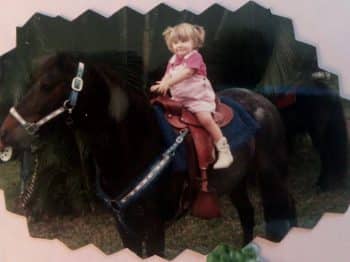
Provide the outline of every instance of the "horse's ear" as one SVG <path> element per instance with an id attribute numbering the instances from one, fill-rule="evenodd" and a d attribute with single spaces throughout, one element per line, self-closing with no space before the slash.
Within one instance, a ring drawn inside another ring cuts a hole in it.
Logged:
<path id="1" fill-rule="evenodd" d="M 31 63 L 31 68 L 33 72 L 37 71 L 42 65 L 48 65 L 53 64 L 58 65 L 61 69 L 69 71 L 74 67 L 76 67 L 75 64 L 77 65 L 77 59 L 72 54 L 65 52 L 60 52 L 58 53 L 52 53 L 44 54 L 33 59 Z"/>
<path id="2" fill-rule="evenodd" d="M 57 64 L 61 70 L 68 73 L 75 72 L 76 69 L 78 65 L 78 57 L 74 53 L 66 52 L 60 52 L 56 54 Z"/>

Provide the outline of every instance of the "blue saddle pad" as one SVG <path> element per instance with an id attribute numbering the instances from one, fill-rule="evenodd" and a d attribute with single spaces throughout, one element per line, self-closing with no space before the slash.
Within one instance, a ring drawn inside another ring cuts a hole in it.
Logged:
<path id="1" fill-rule="evenodd" d="M 259 125 L 256 121 L 241 105 L 229 98 L 223 96 L 219 98 L 221 101 L 231 107 L 235 111 L 233 122 L 232 120 L 229 124 L 222 128 L 222 131 L 228 140 L 230 147 L 233 152 L 246 143 L 254 136 L 256 132 L 259 128 Z M 164 116 L 163 109 L 157 104 L 154 108 L 159 126 L 163 134 L 163 138 L 164 150 L 165 150 L 175 142 L 177 135 L 173 128 L 169 124 Z M 171 170 L 179 172 L 187 170 L 187 162 L 186 151 L 184 143 L 180 145 L 170 166 Z"/>
<path id="2" fill-rule="evenodd" d="M 230 147 L 233 152 L 246 143 L 254 136 L 256 132 L 260 127 L 256 121 L 242 106 L 233 100 L 227 97 L 221 96 L 220 99 L 222 102 L 231 107 L 234 111 L 234 116 L 233 120 L 226 126 L 222 128 L 222 132 L 227 139 L 230 145 Z"/>

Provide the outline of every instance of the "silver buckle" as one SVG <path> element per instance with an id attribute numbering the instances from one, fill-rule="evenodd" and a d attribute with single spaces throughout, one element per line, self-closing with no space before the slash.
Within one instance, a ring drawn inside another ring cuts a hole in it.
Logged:
<path id="1" fill-rule="evenodd" d="M 74 91 L 79 92 L 82 90 L 83 86 L 83 81 L 81 77 L 77 76 L 73 78 L 72 82 L 71 87 Z"/>

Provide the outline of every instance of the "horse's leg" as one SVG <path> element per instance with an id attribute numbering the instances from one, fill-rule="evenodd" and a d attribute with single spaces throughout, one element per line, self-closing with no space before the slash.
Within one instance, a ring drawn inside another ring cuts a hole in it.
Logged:
<path id="1" fill-rule="evenodd" d="M 330 153 L 327 149 L 327 145 L 323 145 L 321 141 L 315 133 L 311 132 L 309 132 L 313 144 L 315 148 L 318 153 L 320 162 L 320 173 L 316 183 L 316 187 L 317 185 L 321 191 L 327 191 L 329 188 L 331 175 L 330 170 L 330 163 L 329 159 L 331 158 L 329 154 Z"/>
<path id="2" fill-rule="evenodd" d="M 288 192 L 287 188 L 284 182 L 280 181 L 278 177 L 274 175 L 271 176 L 267 173 L 261 173 L 261 179 L 260 184 L 262 200 L 264 211 L 264 216 L 266 224 L 265 226 L 266 234 L 267 238 L 274 241 L 280 241 L 284 237 L 291 227 L 296 225 L 296 212 L 293 199 Z M 266 177 L 270 177 L 270 179 L 266 179 Z"/>
<path id="3" fill-rule="evenodd" d="M 128 248 L 140 257 L 143 257 L 142 239 L 143 233 L 141 232 L 137 232 L 134 227 L 130 227 L 127 223 L 126 225 L 126 219 L 121 220 L 115 215 L 116 220 L 117 224 L 117 228 L 122 241 L 125 248 Z"/>
<path id="4" fill-rule="evenodd" d="M 254 218 L 254 209 L 250 201 L 247 190 L 247 186 L 246 179 L 243 179 L 232 191 L 230 194 L 230 200 L 237 210 L 239 216 L 243 231 L 243 245 L 245 245 L 252 241 L 253 237 L 253 232 L 255 223 Z"/>
<path id="5" fill-rule="evenodd" d="M 323 128 L 319 128 L 316 123 L 312 126 L 309 127 L 308 131 L 314 145 L 319 154 L 321 163 L 320 174 L 317 184 L 320 186 L 321 190 L 327 190 L 343 186 L 345 180 L 347 169 L 347 158 L 348 154 L 347 149 L 347 139 L 346 126 L 344 118 L 344 113 L 340 103 L 335 103 L 330 111 L 327 122 Z M 321 120 L 317 121 L 321 123 Z"/>
<path id="6" fill-rule="evenodd" d="M 149 224 L 147 225 L 145 241 L 145 253 L 146 257 L 152 256 L 153 255 L 157 255 L 161 257 L 164 257 L 165 244 L 165 229 L 164 222 L 160 220 L 162 219 L 156 219 L 156 218 L 151 220 Z"/>
<path id="7" fill-rule="evenodd" d="M 122 214 L 122 216 L 116 217 L 117 222 L 118 230 L 123 242 L 124 247 L 131 249 L 134 252 L 141 257 L 148 257 L 153 255 L 164 256 L 165 242 L 165 227 L 164 222 L 158 214 L 154 208 L 150 209 L 143 207 L 138 206 L 134 208 L 130 208 L 126 214 Z"/>
<path id="8" fill-rule="evenodd" d="M 286 163 L 278 161 L 268 162 L 266 156 L 263 162 L 265 163 L 264 167 L 259 171 L 258 178 L 264 211 L 264 216 L 266 224 L 265 228 L 267 237 L 268 238 L 275 241 L 279 241 L 282 239 L 292 226 L 296 226 L 297 222 L 295 204 L 293 198 L 288 191 L 287 182 L 287 170 L 288 168 Z"/>

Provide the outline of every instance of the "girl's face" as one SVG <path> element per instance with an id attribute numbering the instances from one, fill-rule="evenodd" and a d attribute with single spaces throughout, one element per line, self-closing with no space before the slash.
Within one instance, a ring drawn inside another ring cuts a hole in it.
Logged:
<path id="1" fill-rule="evenodd" d="M 185 56 L 189 53 L 194 49 L 194 45 L 192 40 L 190 39 L 186 40 L 177 40 L 172 43 L 172 47 L 173 53 L 180 57 L 184 57 Z"/>

